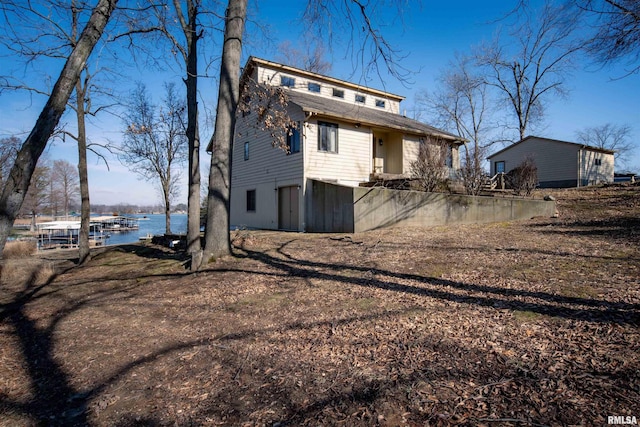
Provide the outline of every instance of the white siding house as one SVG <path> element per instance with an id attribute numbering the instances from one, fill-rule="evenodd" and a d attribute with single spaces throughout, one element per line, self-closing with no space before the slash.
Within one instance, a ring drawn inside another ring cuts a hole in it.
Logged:
<path id="1" fill-rule="evenodd" d="M 459 169 L 458 150 L 462 138 L 400 115 L 400 103 L 404 97 L 258 58 L 250 57 L 244 69 L 240 83 L 250 79 L 259 84 L 283 87 L 286 91 L 288 115 L 300 125 L 293 137 L 297 143 L 289 153 L 273 146 L 273 138 L 270 133 L 257 126 L 254 114 L 238 114 L 232 154 L 231 201 L 231 225 L 257 228 L 305 231 L 315 213 L 308 208 L 312 190 L 311 180 L 327 181 L 350 186 L 357 186 L 382 174 L 393 176 L 409 176 L 411 162 L 416 159 L 420 144 L 436 139 L 451 144 L 451 167 Z"/>
<path id="2" fill-rule="evenodd" d="M 502 172 L 506 173 L 515 168 L 527 158 L 533 159 L 537 167 L 539 186 L 543 188 L 553 188 L 574 187 L 613 182 L 614 178 L 614 151 L 584 145 L 576 143 L 534 136 L 529 136 L 487 157 L 491 164 L 491 171 L 492 175 Z"/>

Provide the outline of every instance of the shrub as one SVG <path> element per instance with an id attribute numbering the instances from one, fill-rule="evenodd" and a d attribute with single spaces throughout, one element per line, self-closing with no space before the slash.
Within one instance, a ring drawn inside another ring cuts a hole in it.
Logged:
<path id="1" fill-rule="evenodd" d="M 6 259 L 14 259 L 25 258 L 29 257 L 35 253 L 37 249 L 36 241 L 32 240 L 26 241 L 13 241 L 7 242 L 3 251 L 3 257 Z"/>
<path id="2" fill-rule="evenodd" d="M 475 147 L 477 148 L 466 149 L 464 163 L 458 172 L 458 176 L 464 187 L 466 195 L 479 195 L 486 180 L 486 174 L 482 166 L 482 158 L 484 154 L 482 149 Z"/>
<path id="3" fill-rule="evenodd" d="M 513 190 L 516 195 L 530 196 L 535 188 L 536 188 L 538 183 L 537 172 L 537 167 L 533 158 L 528 157 L 519 165 L 506 174 L 506 181 L 507 187 Z"/>
<path id="4" fill-rule="evenodd" d="M 448 145 L 443 141 L 433 141 L 426 143 L 421 143 L 419 149 L 418 158 L 410 164 L 410 169 L 413 177 L 416 178 L 423 190 L 429 192 L 446 188 L 447 172 L 446 162 L 448 153 Z"/>

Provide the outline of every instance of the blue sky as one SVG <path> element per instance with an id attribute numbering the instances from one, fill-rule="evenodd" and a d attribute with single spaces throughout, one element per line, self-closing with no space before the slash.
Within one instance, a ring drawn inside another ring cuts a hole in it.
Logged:
<path id="1" fill-rule="evenodd" d="M 437 76 L 453 58 L 455 52 L 468 53 L 474 45 L 492 37 L 498 25 L 495 21 L 509 11 L 513 5 L 506 1 L 490 0 L 482 2 L 474 1 L 402 2 L 404 11 L 401 20 L 392 7 L 385 8 L 379 16 L 383 34 L 394 47 L 404 54 L 403 66 L 415 72 L 411 77 L 412 84 L 408 85 L 390 77 L 369 81 L 370 86 L 405 96 L 402 107 L 410 114 L 414 107 L 414 95 L 421 90 L 431 90 L 435 88 Z M 575 140 L 575 132 L 586 127 L 609 123 L 632 126 L 635 140 L 640 139 L 640 74 L 619 78 L 625 74 L 622 66 L 600 67 L 584 59 L 567 83 L 570 94 L 566 99 L 554 99 L 548 105 L 545 124 L 536 134 L 562 140 Z M 295 46 L 304 27 L 300 20 L 306 1 L 291 2 L 251 0 L 250 11 L 253 21 L 263 26 L 264 31 L 260 33 L 251 32 L 246 39 L 243 55 L 244 61 L 250 55 L 276 60 L 278 56 L 277 45 L 287 39 Z M 89 155 L 89 171 L 91 202 L 97 204 L 126 203 L 143 205 L 156 204 L 160 201 L 160 195 L 153 184 L 143 181 L 112 157 L 109 162 L 109 170 L 93 155 Z M 0 97 L 0 138 L 13 135 L 24 138 L 31 128 L 45 101 L 42 97 L 19 93 L 4 92 Z M 123 92 L 137 80 L 143 80 L 150 88 L 159 89 L 164 81 L 179 81 L 180 71 L 139 70 L 132 68 L 114 84 Z M 120 143 L 122 122 L 108 114 L 93 121 L 89 129 L 89 138 L 96 143 Z M 339 35 L 328 58 L 333 64 L 331 75 L 338 78 L 361 81 L 359 70 L 354 76 L 352 61 L 344 49 L 345 44 Z M 77 162 L 77 148 L 68 138 L 65 142 L 57 141 L 48 148 L 47 155 L 52 159 L 64 158 L 73 163 Z M 201 98 L 200 105 L 211 110 L 215 109 L 216 82 L 212 79 L 203 79 L 200 84 Z M 26 69 L 20 67 L 11 58 L 1 57 L 0 75 Z M 200 131 L 204 147 L 212 134 L 212 127 L 205 124 Z M 640 148 L 627 166 L 640 173 Z M 202 157 L 203 167 L 208 169 L 209 157 L 203 150 Z M 185 190 L 177 202 L 187 202 Z M 49 72 L 56 75 L 60 70 L 51 66 Z M 70 117 L 66 118 L 70 129 L 73 122 Z M 30 71 L 25 74 L 26 80 L 33 76 Z M 187 188 L 185 176 L 182 187 Z"/>

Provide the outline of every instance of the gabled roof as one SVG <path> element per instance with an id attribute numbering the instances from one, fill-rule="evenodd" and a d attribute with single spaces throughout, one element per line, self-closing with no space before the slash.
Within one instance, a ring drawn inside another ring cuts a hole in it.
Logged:
<path id="1" fill-rule="evenodd" d="M 326 117 L 339 119 L 364 125 L 392 129 L 421 136 L 435 136 L 460 143 L 464 141 L 461 137 L 444 131 L 401 115 L 345 102 L 294 90 L 287 90 L 288 101 L 298 106 L 304 111 Z"/>
<path id="2" fill-rule="evenodd" d="M 601 148 L 578 143 L 559 140 L 555 139 L 530 135 L 517 142 L 504 148 L 501 150 L 487 157 L 488 160 L 514 147 L 531 139 L 538 139 L 557 143 L 568 144 L 578 146 L 583 149 L 586 149 L 607 154 L 615 154 L 615 151 Z"/>

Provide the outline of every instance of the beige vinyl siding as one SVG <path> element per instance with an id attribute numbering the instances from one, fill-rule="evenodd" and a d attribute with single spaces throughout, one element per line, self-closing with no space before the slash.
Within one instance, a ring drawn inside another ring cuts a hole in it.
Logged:
<path id="1" fill-rule="evenodd" d="M 231 194 L 231 224 L 237 226 L 244 226 L 260 228 L 276 229 L 278 224 L 277 195 L 277 189 L 286 186 L 303 186 L 303 156 L 306 148 L 301 128 L 301 152 L 287 155 L 282 149 L 272 146 L 272 141 L 268 133 L 261 131 L 255 127 L 255 112 L 245 117 L 238 117 L 233 148 Z M 246 191 L 256 189 L 256 212 L 246 212 Z M 294 106 L 290 106 L 289 113 L 293 119 L 302 122 L 304 116 L 300 109 Z M 244 160 L 244 143 L 249 142 L 249 160 Z M 302 215 L 302 203 L 300 209 Z"/>
<path id="2" fill-rule="evenodd" d="M 495 175 L 495 163 L 501 161 L 505 161 L 505 172 L 508 172 L 516 167 L 529 156 L 533 158 L 536 164 L 538 171 L 538 179 L 541 183 L 546 182 L 556 182 L 576 180 L 578 173 L 578 154 L 579 146 L 565 143 L 541 139 L 532 138 L 515 145 L 496 156 L 491 157 L 491 173 Z"/>
<path id="3" fill-rule="evenodd" d="M 272 183 L 255 183 L 254 185 L 246 186 L 233 186 L 231 192 L 231 226 L 243 228 L 245 227 L 265 229 L 277 229 L 277 192 L 275 191 Z M 252 212 L 246 211 L 246 195 L 248 190 L 255 190 L 256 194 L 256 210 Z"/>
<path id="4" fill-rule="evenodd" d="M 614 156 L 610 154 L 595 151 L 588 149 L 580 149 L 580 181 L 581 179 L 580 185 L 592 185 L 602 183 L 612 183 L 614 180 Z M 600 159 L 600 165 L 596 164 L 596 159 Z"/>
<path id="5" fill-rule="evenodd" d="M 413 135 L 404 135 L 403 152 L 403 174 L 411 174 L 411 163 L 418 159 L 421 137 Z M 460 169 L 459 146 L 452 144 L 451 148 L 452 162 L 452 169 L 456 171 Z"/>
<path id="6" fill-rule="evenodd" d="M 369 108 L 386 111 L 397 114 L 399 113 L 400 103 L 394 99 L 391 99 L 378 92 L 369 92 L 364 86 L 359 90 L 354 89 L 321 79 L 320 76 L 313 78 L 294 72 L 281 72 L 281 71 L 263 67 L 259 67 L 253 77 L 259 82 L 276 86 L 281 86 L 281 76 L 287 76 L 295 79 L 295 85 L 292 90 L 308 92 L 309 93 L 342 102 L 346 102 L 358 106 L 365 106 Z M 320 84 L 320 93 L 308 91 L 308 82 Z M 344 91 L 344 98 L 333 97 L 333 88 L 339 89 Z M 356 94 L 365 96 L 365 104 L 361 103 L 355 102 Z M 376 100 L 383 100 L 385 104 L 384 108 L 376 106 Z"/>
<path id="7" fill-rule="evenodd" d="M 403 173 L 407 174 L 411 174 L 411 163 L 415 161 L 418 157 L 420 144 L 420 137 L 416 136 L 408 135 L 404 135 L 403 154 Z"/>
<path id="8" fill-rule="evenodd" d="M 372 134 L 370 129 L 363 127 L 359 128 L 332 119 L 312 118 L 305 127 L 305 139 L 306 143 L 305 158 L 305 177 L 314 179 L 338 181 L 347 184 L 357 185 L 357 183 L 367 181 L 372 168 Z M 338 153 L 318 151 L 318 121 L 338 124 Z"/>

